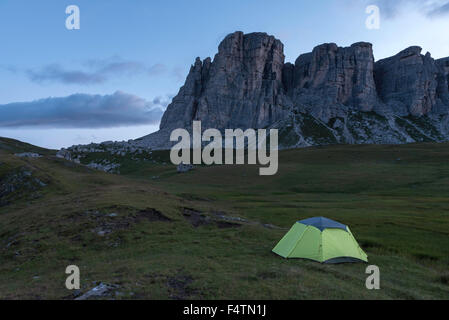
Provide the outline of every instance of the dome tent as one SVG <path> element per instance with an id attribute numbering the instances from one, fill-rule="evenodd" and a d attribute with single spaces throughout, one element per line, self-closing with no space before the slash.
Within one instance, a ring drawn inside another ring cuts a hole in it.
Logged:
<path id="1" fill-rule="evenodd" d="M 273 252 L 285 258 L 297 258 L 308 259 L 323 263 L 368 262 L 366 253 L 362 250 L 353 236 L 348 226 L 332 220 L 322 217 L 316 217 L 297 222 L 281 240 L 273 250 Z"/>

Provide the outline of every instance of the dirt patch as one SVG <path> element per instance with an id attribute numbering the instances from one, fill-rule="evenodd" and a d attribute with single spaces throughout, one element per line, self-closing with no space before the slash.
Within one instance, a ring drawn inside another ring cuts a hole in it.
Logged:
<path id="1" fill-rule="evenodd" d="M 381 244 L 377 242 L 369 240 L 361 240 L 360 243 L 361 247 L 366 248 L 381 249 L 385 249 L 385 247 Z"/>
<path id="2" fill-rule="evenodd" d="M 174 277 L 169 277 L 167 280 L 167 285 L 169 289 L 169 295 L 170 299 L 179 300 L 185 300 L 192 295 L 197 294 L 197 290 L 193 289 L 188 286 L 193 282 L 193 278 L 189 276 L 183 275 L 178 275 Z"/>
<path id="3" fill-rule="evenodd" d="M 183 208 L 183 215 L 192 225 L 192 226 L 196 228 L 203 225 L 209 225 L 212 223 L 209 217 L 194 209 L 187 208 Z"/>
<path id="4" fill-rule="evenodd" d="M 228 221 L 216 220 L 205 214 L 204 214 L 197 210 L 189 208 L 183 208 L 183 216 L 191 223 L 193 227 L 197 228 L 201 226 L 208 225 L 216 225 L 219 229 L 238 228 L 243 225 Z"/>
<path id="5" fill-rule="evenodd" d="M 218 221 L 216 223 L 217 227 L 221 229 L 232 228 L 238 228 L 243 226 L 240 224 L 228 222 Z"/>
<path id="6" fill-rule="evenodd" d="M 238 217 L 234 217 L 226 215 L 226 213 L 213 211 L 212 215 L 221 220 L 231 222 L 229 223 L 224 225 L 223 227 L 240 227 L 243 225 L 239 223 L 243 223 L 253 225 L 260 225 L 264 227 L 264 228 L 273 229 L 285 229 L 271 224 L 263 224 L 259 222 L 251 221 L 249 221 L 243 218 Z"/>
<path id="7" fill-rule="evenodd" d="M 172 220 L 164 215 L 160 212 L 154 209 L 150 208 L 148 209 L 142 210 L 138 212 L 137 212 L 135 217 L 137 221 L 144 220 L 152 221 L 156 221 L 171 222 Z"/>
<path id="8" fill-rule="evenodd" d="M 152 285 L 157 284 L 165 285 L 168 290 L 168 295 L 170 299 L 179 300 L 185 300 L 191 298 L 192 295 L 200 297 L 202 292 L 197 289 L 192 288 L 191 285 L 195 279 L 191 276 L 187 274 L 181 269 L 173 272 L 176 275 L 172 275 L 157 273 L 153 273 L 143 274 L 147 282 Z"/>
<path id="9" fill-rule="evenodd" d="M 150 222 L 172 222 L 172 220 L 159 211 L 153 208 L 149 208 L 142 210 L 137 210 L 131 207 L 112 206 L 110 207 L 92 210 L 87 210 L 81 213 L 76 213 L 72 214 L 68 217 L 68 221 L 81 225 L 95 233 L 101 237 L 111 234 L 115 231 L 125 230 L 136 224 L 147 221 Z M 74 242 L 78 242 L 83 240 L 79 235 L 79 231 L 71 228 L 66 230 L 62 230 L 58 232 L 58 236 L 66 238 L 69 237 Z"/>

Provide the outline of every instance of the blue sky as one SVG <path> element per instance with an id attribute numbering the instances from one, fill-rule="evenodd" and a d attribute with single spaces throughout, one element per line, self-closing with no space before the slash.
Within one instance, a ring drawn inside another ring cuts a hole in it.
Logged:
<path id="1" fill-rule="evenodd" d="M 311 51 L 314 46 L 326 42 L 334 42 L 341 46 L 346 46 L 358 41 L 373 42 L 376 60 L 390 56 L 411 45 L 420 45 L 436 58 L 449 56 L 449 5 L 447 0 L 320 0 L 313 1 L 287 0 L 272 1 L 260 0 L 177 0 L 158 1 L 138 0 L 125 1 L 117 0 L 42 0 L 38 1 L 20 0 L 1 0 L 0 5 L 0 38 L 2 43 L 0 53 L 0 135 L 16 138 L 43 146 L 57 148 L 74 144 L 136 138 L 156 130 L 162 111 L 182 84 L 191 64 L 197 56 L 203 58 L 215 55 L 219 42 L 228 34 L 238 30 L 246 32 L 263 31 L 278 37 L 285 45 L 286 61 L 294 61 L 300 54 Z M 379 5 L 381 12 L 381 25 L 379 30 L 369 30 L 365 27 L 366 7 L 371 4 Z M 65 23 L 67 16 L 65 10 L 68 5 L 78 5 L 81 13 L 81 30 L 66 30 Z M 102 117 L 111 112 L 110 101 L 117 116 L 104 121 L 91 121 L 90 117 Z M 133 122 L 132 117 L 122 117 L 132 112 L 135 118 L 144 120 Z M 49 97 L 69 97 L 65 99 L 48 100 Z M 81 116 L 75 111 L 84 112 L 84 108 L 89 111 Z"/>

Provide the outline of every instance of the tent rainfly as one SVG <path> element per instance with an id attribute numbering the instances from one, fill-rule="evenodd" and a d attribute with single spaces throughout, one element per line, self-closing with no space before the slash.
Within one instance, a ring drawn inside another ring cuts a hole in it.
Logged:
<path id="1" fill-rule="evenodd" d="M 368 262 L 367 255 L 360 247 L 351 232 L 348 226 L 324 217 L 316 217 L 297 222 L 285 236 L 281 240 L 273 250 L 273 252 L 285 258 L 297 258 L 308 259 L 323 263 L 331 264 L 355 262 Z"/>

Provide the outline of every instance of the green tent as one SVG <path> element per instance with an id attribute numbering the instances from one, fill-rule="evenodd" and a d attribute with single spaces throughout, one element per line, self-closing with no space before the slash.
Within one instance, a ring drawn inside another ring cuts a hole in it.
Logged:
<path id="1" fill-rule="evenodd" d="M 349 227 L 338 222 L 321 217 L 298 221 L 282 239 L 273 250 L 273 252 L 285 258 L 300 258 L 313 260 L 322 263 L 368 262 L 367 255 L 360 247 L 350 231 Z"/>

